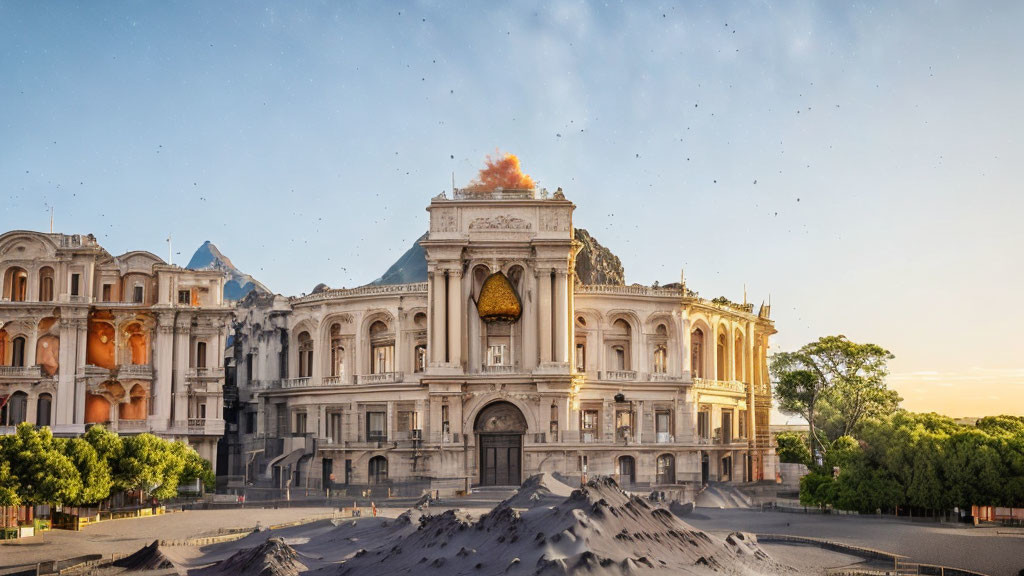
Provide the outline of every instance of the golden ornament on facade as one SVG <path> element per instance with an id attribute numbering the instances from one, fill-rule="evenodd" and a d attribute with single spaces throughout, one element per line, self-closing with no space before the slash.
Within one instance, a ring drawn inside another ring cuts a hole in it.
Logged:
<path id="1" fill-rule="evenodd" d="M 502 272 L 496 272 L 487 277 L 483 283 L 477 305 L 479 316 L 486 322 L 513 322 L 519 319 L 522 309 L 520 300 L 509 280 Z"/>

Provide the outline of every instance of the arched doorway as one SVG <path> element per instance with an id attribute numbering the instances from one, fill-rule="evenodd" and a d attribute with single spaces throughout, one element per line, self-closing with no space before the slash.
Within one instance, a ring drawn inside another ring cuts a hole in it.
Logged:
<path id="1" fill-rule="evenodd" d="M 630 486 L 635 484 L 635 459 L 631 456 L 621 456 L 619 459 L 619 484 L 622 486 Z"/>
<path id="2" fill-rule="evenodd" d="M 477 416 L 474 427 L 480 449 L 479 455 L 480 485 L 484 486 L 507 485 L 520 485 L 522 472 L 521 460 L 523 437 L 527 429 L 527 423 L 521 411 L 512 403 L 500 401 L 486 406 Z"/>
<path id="3" fill-rule="evenodd" d="M 368 483 L 372 485 L 377 485 L 386 483 L 388 479 L 388 460 L 383 456 L 375 456 L 369 460 L 368 471 Z"/>

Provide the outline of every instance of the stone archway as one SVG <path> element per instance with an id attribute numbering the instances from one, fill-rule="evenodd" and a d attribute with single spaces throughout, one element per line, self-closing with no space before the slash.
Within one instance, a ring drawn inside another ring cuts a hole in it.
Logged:
<path id="1" fill-rule="evenodd" d="M 510 402 L 498 401 L 485 406 L 476 417 L 474 428 L 479 448 L 479 483 L 483 486 L 518 485 L 522 482 L 522 454 L 523 436 L 527 429 L 526 419 L 520 410 Z"/>

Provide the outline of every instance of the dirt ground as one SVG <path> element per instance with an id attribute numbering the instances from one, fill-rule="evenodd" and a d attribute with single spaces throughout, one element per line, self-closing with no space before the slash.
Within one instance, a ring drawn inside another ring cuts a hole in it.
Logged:
<path id="1" fill-rule="evenodd" d="M 56 560 L 97 553 L 106 555 L 131 553 L 157 539 L 178 539 L 215 534 L 218 529 L 247 528 L 289 522 L 331 512 L 330 508 L 297 508 L 263 509 L 246 508 L 242 509 L 175 512 L 159 516 L 102 522 L 87 527 L 81 531 L 53 530 L 36 537 L 0 543 L 0 574 L 4 573 L 6 568 L 49 560 Z"/>
<path id="2" fill-rule="evenodd" d="M 762 512 L 755 510 L 698 508 L 693 513 L 685 517 L 685 521 L 697 528 L 719 534 L 734 530 L 741 530 L 757 533 L 787 534 L 828 539 L 859 546 L 877 549 L 907 556 L 913 561 L 976 570 L 992 576 L 1017 576 L 1019 570 L 1024 569 L 1024 530 L 1009 528 L 975 528 L 970 526 L 911 522 L 852 516 L 811 515 L 777 512 Z M 766 550 L 774 549 L 780 546 L 766 545 Z"/>

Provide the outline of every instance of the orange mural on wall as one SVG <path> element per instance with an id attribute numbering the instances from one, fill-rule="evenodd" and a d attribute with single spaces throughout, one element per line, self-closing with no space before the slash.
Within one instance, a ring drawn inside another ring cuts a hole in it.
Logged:
<path id="1" fill-rule="evenodd" d="M 131 354 L 131 363 L 137 365 L 144 365 L 148 363 L 148 353 L 149 349 L 148 342 L 148 336 L 143 327 L 137 323 L 130 324 L 126 331 L 129 334 L 128 339 L 128 344 Z"/>
<path id="2" fill-rule="evenodd" d="M 123 420 L 145 420 L 147 417 L 147 392 L 139 383 L 131 388 L 129 403 L 123 403 L 119 405 L 119 418 Z"/>
<path id="3" fill-rule="evenodd" d="M 41 366 L 43 373 L 48 376 L 52 376 L 58 373 L 59 365 L 59 338 L 51 335 L 47 335 L 39 338 L 37 343 L 36 358 L 36 363 Z"/>
<path id="4" fill-rule="evenodd" d="M 111 324 L 104 322 L 90 319 L 88 325 L 86 360 L 87 364 L 109 369 L 113 369 L 116 363 L 115 354 L 115 331 Z"/>
<path id="5" fill-rule="evenodd" d="M 85 423 L 104 423 L 110 421 L 110 404 L 104 397 L 97 395 L 87 394 L 86 398 L 85 413 Z"/>

